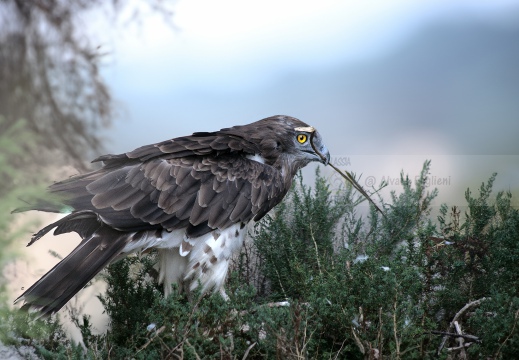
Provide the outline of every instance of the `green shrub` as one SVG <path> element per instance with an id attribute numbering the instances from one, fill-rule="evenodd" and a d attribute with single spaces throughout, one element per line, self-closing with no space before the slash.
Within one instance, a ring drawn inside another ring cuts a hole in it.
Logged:
<path id="1" fill-rule="evenodd" d="M 500 193 L 491 201 L 492 186 L 495 175 L 481 187 L 478 197 L 466 192 L 467 207 L 464 214 L 455 206 L 442 205 L 437 221 L 431 218 L 432 203 L 438 193 L 426 187 L 430 162 L 425 162 L 420 178 L 414 183 L 401 174 L 401 193 L 391 193 L 389 202 L 384 204 L 385 217 L 372 209 L 367 216 L 359 214 L 356 205 L 361 201 L 348 185 L 333 194 L 318 171 L 314 188 L 305 185 L 299 177 L 285 201 L 251 231 L 254 241 L 246 245 L 235 263 L 227 284 L 228 302 L 218 295 L 180 294 L 175 290 L 167 300 L 151 278 L 154 256 L 129 258 L 112 265 L 107 272 L 108 291 L 101 298 L 110 319 L 110 328 L 104 335 L 92 335 L 88 316 L 76 321 L 82 332 L 85 350 L 60 338 L 52 344 L 36 340 L 41 355 L 55 354 L 66 358 L 211 359 L 229 358 L 326 359 L 428 359 L 436 358 L 509 359 L 519 353 L 519 276 L 517 270 L 519 259 L 519 212 L 512 207 L 510 193 Z M 456 333 L 454 319 L 461 328 L 464 339 L 449 334 Z M 45 338 L 49 335 L 37 333 L 29 336 Z"/>

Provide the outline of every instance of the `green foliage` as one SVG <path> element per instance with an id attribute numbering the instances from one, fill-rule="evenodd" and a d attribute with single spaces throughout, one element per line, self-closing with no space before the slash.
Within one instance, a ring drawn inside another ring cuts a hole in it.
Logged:
<path id="1" fill-rule="evenodd" d="M 199 292 L 192 293 L 189 297 L 180 293 L 175 289 L 169 297 L 165 298 L 151 279 L 144 274 L 153 273 L 153 262 L 148 258 L 139 259 L 135 257 L 122 260 L 109 268 L 106 275 L 109 288 L 102 301 L 110 318 L 110 330 L 105 334 L 93 335 L 88 317 L 75 321 L 82 333 L 85 350 L 77 352 L 77 345 L 65 342 L 63 337 L 57 346 L 43 348 L 37 346 L 37 353 L 46 357 L 52 354 L 58 358 L 80 359 L 89 358 L 101 359 L 110 358 L 158 359 L 171 358 L 197 359 L 202 358 L 233 358 L 248 353 L 251 358 L 276 357 L 276 351 L 283 352 L 294 335 L 292 327 L 295 322 L 300 321 L 301 316 L 291 308 L 281 308 L 258 305 L 254 301 L 255 291 L 249 286 L 239 285 L 235 278 L 229 280 L 230 298 L 228 302 L 219 296 L 201 296 Z M 274 333 L 278 329 L 287 329 L 287 333 L 280 340 L 276 337 L 265 337 L 264 333 Z M 46 335 L 34 334 L 38 339 Z"/>
<path id="2" fill-rule="evenodd" d="M 23 120 L 19 120 L 11 126 L 6 128 L 5 127 L 5 118 L 0 114 L 0 127 L 6 130 L 0 133 L 0 212 L 0 252 L 0 269 L 3 269 L 7 263 L 13 259 L 15 254 L 11 246 L 15 240 L 27 231 L 26 227 L 22 226 L 15 230 L 11 225 L 13 218 L 9 215 L 19 202 L 18 198 L 23 194 L 30 193 L 38 193 L 40 190 L 35 184 L 33 177 L 21 168 L 28 162 L 26 149 L 31 147 L 31 141 L 34 137 L 26 131 L 27 122 Z M 0 295 L 2 295 L 5 285 L 5 280 L 3 277 L 3 272 L 0 272 Z"/>
<path id="3" fill-rule="evenodd" d="M 32 140 L 36 135 L 32 134 L 27 131 L 27 121 L 20 120 L 0 134 L 0 214 L 4 214 L 0 218 L 0 269 L 3 269 L 7 262 L 12 260 L 14 254 L 11 245 L 15 240 L 26 234 L 28 224 L 22 226 L 15 230 L 11 225 L 13 218 L 10 214 L 12 210 L 19 206 L 19 198 L 23 195 L 31 195 L 40 194 L 42 190 L 35 178 L 28 169 L 22 167 L 31 161 L 28 158 L 27 149 L 32 147 Z M 5 121 L 0 114 L 0 128 Z M 0 272 L 0 286 L 4 286 L 3 280 Z"/>
<path id="4" fill-rule="evenodd" d="M 322 274 L 327 263 L 333 262 L 334 254 L 334 245 L 337 241 L 335 232 L 337 225 L 347 206 L 348 202 L 340 200 L 335 202 L 331 201 L 330 193 L 326 183 L 318 174 L 315 191 L 303 184 L 301 176 L 297 178 L 298 184 L 289 195 L 287 200 L 277 207 L 274 215 L 267 215 L 265 220 L 259 224 L 255 242 L 258 251 L 265 259 L 263 271 L 271 281 L 270 285 L 272 292 L 282 299 L 305 299 L 311 291 L 315 281 Z"/>
<path id="5" fill-rule="evenodd" d="M 0 115 L 0 126 L 4 131 L 0 133 L 0 254 L 0 343 L 19 346 L 27 345 L 53 348 L 57 338 L 64 337 L 64 332 L 59 335 L 61 328 L 57 322 L 46 323 L 29 321 L 27 315 L 11 310 L 7 304 L 6 281 L 3 270 L 6 265 L 14 260 L 17 254 L 13 244 L 27 235 L 29 227 L 33 227 L 35 222 L 18 223 L 15 229 L 12 225 L 14 217 L 11 215 L 11 211 L 20 205 L 19 197 L 41 194 L 42 190 L 34 171 L 35 167 L 26 166 L 33 162 L 27 151 L 33 149 L 34 140 L 38 135 L 28 131 L 28 123 L 23 120 L 19 120 L 7 126 L 4 116 Z"/>
<path id="6" fill-rule="evenodd" d="M 10 311 L 3 307 L 0 311 L 1 330 L 0 333 L 0 343 L 7 345 L 13 345 L 17 347 L 25 346 L 34 348 L 36 353 L 40 353 L 44 358 L 53 359 L 52 354 L 54 354 L 62 348 L 66 352 L 72 351 L 76 345 L 69 341 L 57 318 L 46 320 L 35 319 L 33 315 L 18 311 Z"/>
<path id="7" fill-rule="evenodd" d="M 437 221 L 431 219 L 431 205 L 438 192 L 426 186 L 430 163 L 426 162 L 419 178 L 414 183 L 401 174 L 402 192 L 390 194 L 390 202 L 384 205 L 386 216 L 382 217 L 373 208 L 367 216 L 356 212 L 359 199 L 348 185 L 333 194 L 319 172 L 313 189 L 305 185 L 299 177 L 284 202 L 254 228 L 252 245 L 245 246 L 234 267 L 226 287 L 230 298 L 227 302 L 218 295 L 182 294 L 176 291 L 166 299 L 150 275 L 154 274 L 154 256 L 125 259 L 111 266 L 105 276 L 110 288 L 101 299 L 110 318 L 110 328 L 105 334 L 93 335 L 88 317 L 75 320 L 83 335 L 85 350 L 60 338 L 52 343 L 45 334 L 34 333 L 40 355 L 77 359 L 87 358 L 184 359 L 256 358 L 299 359 L 430 359 L 434 358 L 509 359 L 519 352 L 519 275 L 517 271 L 519 256 L 519 212 L 513 208 L 510 193 L 499 193 L 492 199 L 492 186 L 495 176 L 482 186 L 477 196 L 466 193 L 467 206 L 464 215 L 457 206 L 442 205 Z M 476 337 L 463 339 L 472 346 L 457 350 L 459 338 L 444 333 L 455 333 L 454 320 L 460 325 L 463 334 Z"/>

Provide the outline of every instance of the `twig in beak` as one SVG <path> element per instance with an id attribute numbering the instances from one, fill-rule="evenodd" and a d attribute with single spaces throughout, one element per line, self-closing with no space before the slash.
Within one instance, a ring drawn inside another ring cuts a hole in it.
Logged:
<path id="1" fill-rule="evenodd" d="M 353 187 L 365 197 L 375 208 L 378 211 L 385 217 L 386 216 L 385 214 L 377 205 L 365 191 L 356 181 L 352 175 L 347 171 L 346 170 L 342 171 L 336 167 L 335 167 L 331 162 L 327 164 L 330 166 L 349 182 L 351 183 Z"/>
<path id="2" fill-rule="evenodd" d="M 328 160 L 316 147 L 313 142 L 314 133 L 312 133 L 310 139 L 312 148 L 317 155 L 322 159 L 325 164 L 330 166 L 349 182 L 351 183 L 353 187 L 365 197 L 375 208 L 378 211 L 385 217 L 386 217 L 385 213 L 383 212 L 365 191 L 356 181 L 352 175 L 347 171 L 342 171 L 336 167 L 330 162 Z"/>

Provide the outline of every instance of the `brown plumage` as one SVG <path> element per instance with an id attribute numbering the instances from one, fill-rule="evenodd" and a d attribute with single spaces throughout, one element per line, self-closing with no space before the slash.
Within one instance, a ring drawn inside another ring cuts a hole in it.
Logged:
<path id="1" fill-rule="evenodd" d="M 71 214 L 37 232 L 30 241 L 29 246 L 55 227 L 54 235 L 75 231 L 83 239 L 76 249 L 21 295 L 16 301 L 24 301 L 23 308 L 32 308 L 44 315 L 56 312 L 105 266 L 127 254 L 152 248 L 159 249 L 159 280 L 163 282 L 166 294 L 170 291 L 172 282 L 182 283 L 191 290 L 200 282 L 205 290 L 221 291 L 224 296 L 223 285 L 231 255 L 241 247 L 247 223 L 259 220 L 284 198 L 297 171 L 313 160 L 328 164 L 329 154 L 317 130 L 297 119 L 287 116 L 274 116 L 247 125 L 231 127 L 214 132 L 202 132 L 142 147 L 124 154 L 102 156 L 95 160 L 104 162 L 101 169 L 56 183 L 48 187 L 53 200 L 40 200 L 33 206 L 16 211 L 34 210 L 60 212 L 65 208 L 71 210 Z"/>

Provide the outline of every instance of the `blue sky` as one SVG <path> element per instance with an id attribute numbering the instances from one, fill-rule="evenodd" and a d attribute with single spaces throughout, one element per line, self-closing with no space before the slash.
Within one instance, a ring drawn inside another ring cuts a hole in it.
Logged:
<path id="1" fill-rule="evenodd" d="M 96 27 L 100 44 L 110 52 L 102 71 L 121 110 L 119 118 L 107 135 L 106 151 L 114 153 L 128 151 L 138 146 L 200 131 L 207 131 L 250 122 L 275 114 L 285 114 L 298 117 L 319 129 L 333 155 L 353 158 L 350 169 L 359 173 L 398 177 L 400 169 L 415 175 L 425 159 L 433 158 L 433 169 L 441 176 L 453 176 L 462 189 L 467 182 L 454 173 L 463 164 L 475 164 L 462 173 L 473 173 L 477 185 L 495 171 L 502 173 L 500 186 L 516 187 L 518 157 L 519 149 L 514 145 L 519 126 L 514 117 L 518 112 L 519 87 L 513 85 L 518 73 L 513 52 L 509 53 L 508 36 L 515 36 L 519 8 L 517 1 L 497 0 L 489 1 L 475 0 L 307 1 L 179 0 L 170 7 L 174 13 L 169 22 L 143 7 L 139 25 L 129 25 L 120 20 L 117 25 L 103 23 Z M 502 40 L 504 44 L 496 49 L 490 47 Z M 498 157 L 488 162 L 484 156 Z"/>
<path id="2" fill-rule="evenodd" d="M 236 115 L 214 113 L 209 107 L 214 99 L 224 96 L 230 98 L 251 93 L 250 103 L 254 103 L 253 92 L 267 87 L 285 76 L 300 72 L 311 72 L 342 65 L 369 61 L 383 56 L 397 47 L 426 25 L 439 20 L 457 22 L 467 17 L 480 18 L 485 21 L 506 22 L 506 15 L 515 1 L 460 1 L 438 0 L 346 1 L 342 0 L 302 1 L 180 0 L 171 7 L 174 13 L 169 23 L 165 22 L 160 14 L 151 13 L 144 8 L 139 26 L 120 24 L 116 30 L 112 30 L 113 38 L 107 45 L 112 55 L 103 70 L 119 103 L 125 111 L 115 126 L 118 135 L 108 147 L 112 151 L 122 151 L 140 142 L 134 142 L 135 134 L 141 140 L 143 135 L 139 129 L 144 123 L 150 136 L 142 140 L 157 141 L 163 138 L 181 135 L 197 130 L 212 129 L 255 120 L 256 112 L 239 111 Z M 207 107 L 206 115 L 196 111 L 197 119 L 189 115 L 193 108 Z M 285 111 L 282 105 L 260 115 L 267 116 Z M 155 125 L 158 130 L 155 137 L 149 125 Z M 171 112 L 162 111 L 167 104 L 171 104 Z M 172 129 L 168 134 L 163 134 L 166 128 Z"/>

